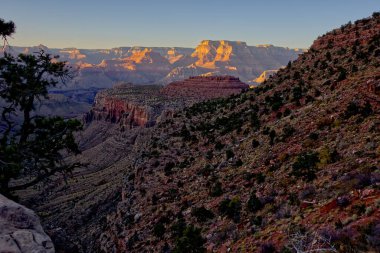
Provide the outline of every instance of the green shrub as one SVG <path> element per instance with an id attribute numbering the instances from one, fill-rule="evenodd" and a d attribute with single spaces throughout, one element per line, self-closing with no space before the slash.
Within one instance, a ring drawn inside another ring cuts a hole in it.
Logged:
<path id="1" fill-rule="evenodd" d="M 211 160 L 213 157 L 213 152 L 214 151 L 210 150 L 208 152 L 207 150 L 206 156 L 205 154 L 206 159 Z"/>
<path id="2" fill-rule="evenodd" d="M 291 112 L 290 108 L 286 108 L 284 111 L 283 116 L 286 117 L 290 115 L 291 113 Z"/>
<path id="3" fill-rule="evenodd" d="M 239 167 L 243 165 L 243 163 L 241 159 L 240 158 L 236 161 L 235 166 Z"/>
<path id="4" fill-rule="evenodd" d="M 249 211 L 253 212 L 260 211 L 258 210 L 262 209 L 263 205 L 260 200 L 256 195 L 257 194 L 252 193 L 247 203 L 247 207 Z"/>
<path id="5" fill-rule="evenodd" d="M 236 222 L 238 222 L 240 220 L 241 202 L 239 198 L 237 197 L 235 197 L 231 199 L 228 198 L 220 202 L 219 207 L 219 212 L 223 215 L 227 216 L 228 218 L 232 219 Z"/>
<path id="6" fill-rule="evenodd" d="M 215 216 L 213 212 L 209 210 L 202 206 L 203 207 L 197 208 L 193 208 L 191 213 L 192 215 L 193 216 L 197 218 L 198 222 L 205 222 L 210 219 L 213 219 Z"/>
<path id="7" fill-rule="evenodd" d="M 164 224 L 160 222 L 156 224 L 153 229 L 153 233 L 156 237 L 161 238 L 164 236 L 166 230 Z"/>
<path id="8" fill-rule="evenodd" d="M 319 138 L 319 134 L 314 132 L 313 132 L 309 134 L 309 139 L 313 140 L 317 140 Z"/>
<path id="9" fill-rule="evenodd" d="M 296 160 L 294 163 L 293 162 L 291 175 L 295 176 L 297 178 L 301 178 L 306 181 L 311 181 L 315 179 L 316 177 L 316 166 L 319 161 L 319 157 L 317 153 L 313 152 L 303 152 L 297 156 Z"/>
<path id="10" fill-rule="evenodd" d="M 252 112 L 250 116 L 250 123 L 252 128 L 256 131 L 260 129 L 260 121 L 258 116 L 256 112 Z"/>
<path id="11" fill-rule="evenodd" d="M 221 196 L 223 193 L 222 186 L 221 182 L 217 181 L 212 185 L 212 186 L 210 190 L 210 196 L 215 197 Z"/>
<path id="12" fill-rule="evenodd" d="M 269 132 L 270 144 L 271 145 L 275 144 L 274 143 L 274 142 L 276 135 L 276 131 L 273 129 Z"/>
<path id="13" fill-rule="evenodd" d="M 213 169 L 213 166 L 209 164 L 208 164 L 200 170 L 198 174 L 202 175 L 203 176 L 208 176 L 212 173 Z"/>
<path id="14" fill-rule="evenodd" d="M 359 114 L 364 117 L 367 117 L 373 113 L 372 107 L 368 100 L 364 106 L 361 106 L 354 102 L 351 102 L 348 104 L 343 116 L 345 119 L 349 119 L 351 117 Z"/>
<path id="15" fill-rule="evenodd" d="M 253 148 L 257 148 L 260 144 L 256 139 L 253 139 L 252 142 L 252 146 Z"/>
<path id="16" fill-rule="evenodd" d="M 295 130 L 295 128 L 289 125 L 287 125 L 283 128 L 282 133 L 283 131 L 281 138 L 282 136 L 282 140 L 284 140 L 288 138 L 294 134 Z"/>
<path id="17" fill-rule="evenodd" d="M 181 234 L 175 241 L 175 246 L 173 252 L 174 253 L 204 253 L 207 251 L 206 250 L 203 245 L 207 241 L 202 237 L 201 233 L 201 229 L 197 228 L 192 225 L 190 225 L 185 227 Z"/>
<path id="18" fill-rule="evenodd" d="M 337 80 L 338 82 L 346 79 L 347 73 L 347 72 L 344 68 L 340 67 L 338 71 L 339 71 L 339 76 L 338 74 Z"/>
<path id="19" fill-rule="evenodd" d="M 323 147 L 319 152 L 319 164 L 323 166 L 324 165 L 325 165 L 336 162 L 339 158 L 339 154 L 338 153 L 335 149 L 331 150 L 327 147 Z"/>
<path id="20" fill-rule="evenodd" d="M 262 173 L 260 172 L 255 175 L 256 181 L 258 184 L 264 183 L 265 181 L 266 176 Z"/>
<path id="21" fill-rule="evenodd" d="M 224 148 L 224 144 L 223 144 L 219 141 L 218 140 L 215 144 L 215 150 L 220 150 Z"/>
<path id="22" fill-rule="evenodd" d="M 172 173 L 172 169 L 175 167 L 175 163 L 173 162 L 169 162 L 165 165 L 164 169 L 164 172 L 166 176 L 170 175 Z"/>
<path id="23" fill-rule="evenodd" d="M 234 157 L 235 156 L 232 150 L 231 149 L 227 149 L 229 150 L 226 150 L 226 159 L 229 160 L 229 159 Z"/>

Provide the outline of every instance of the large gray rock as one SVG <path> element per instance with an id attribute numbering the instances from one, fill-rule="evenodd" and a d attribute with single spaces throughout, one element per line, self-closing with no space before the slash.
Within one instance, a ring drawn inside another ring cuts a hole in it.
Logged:
<path id="1" fill-rule="evenodd" d="M 55 251 L 54 246 L 49 236 L 44 232 L 37 215 L 31 210 L 6 198 L 0 194 L 0 253 L 54 253 Z"/>

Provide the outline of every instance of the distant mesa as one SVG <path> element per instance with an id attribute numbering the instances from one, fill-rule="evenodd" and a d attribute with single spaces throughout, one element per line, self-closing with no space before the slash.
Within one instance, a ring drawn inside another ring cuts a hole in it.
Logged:
<path id="1" fill-rule="evenodd" d="M 240 81 L 239 77 L 229 76 L 193 76 L 181 81 L 172 82 L 163 88 L 162 92 L 166 95 L 170 97 L 183 97 L 197 99 L 202 100 L 214 98 L 219 97 L 225 97 L 230 95 L 240 93 L 242 90 L 250 88 L 248 87 L 250 86 Z"/>

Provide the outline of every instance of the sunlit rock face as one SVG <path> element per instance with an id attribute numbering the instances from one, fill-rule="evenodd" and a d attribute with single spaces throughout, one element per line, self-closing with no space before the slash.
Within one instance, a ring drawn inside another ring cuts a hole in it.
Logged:
<path id="1" fill-rule="evenodd" d="M 259 77 L 254 80 L 254 82 L 259 83 L 261 83 L 265 81 L 272 76 L 277 73 L 278 70 L 267 70 L 263 72 Z"/>

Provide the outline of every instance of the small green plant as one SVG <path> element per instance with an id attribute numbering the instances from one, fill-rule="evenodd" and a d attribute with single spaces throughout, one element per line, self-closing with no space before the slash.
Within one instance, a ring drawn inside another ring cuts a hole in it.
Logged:
<path id="1" fill-rule="evenodd" d="M 371 104 L 367 101 L 365 105 L 363 106 L 361 106 L 354 102 L 351 102 L 348 104 L 343 116 L 346 119 L 352 118 L 351 117 L 359 114 L 364 117 L 367 117 L 373 113 L 373 110 Z"/>
<path id="2" fill-rule="evenodd" d="M 210 190 L 210 196 L 215 197 L 221 196 L 223 193 L 222 186 L 221 182 L 217 181 L 212 185 L 212 186 Z"/>
<path id="3" fill-rule="evenodd" d="M 153 233 L 156 237 L 161 238 L 164 236 L 166 230 L 164 224 L 160 222 L 156 224 L 153 229 Z"/>
<path id="4" fill-rule="evenodd" d="M 256 195 L 255 193 L 252 193 L 247 203 L 247 209 L 252 212 L 256 212 L 262 209 L 263 205 L 260 200 Z"/>
<path id="5" fill-rule="evenodd" d="M 207 251 L 206 250 L 203 245 L 207 241 L 202 237 L 201 233 L 201 229 L 195 227 L 192 225 L 188 225 L 190 226 L 185 226 L 185 227 L 178 237 L 176 238 L 173 253 L 204 253 Z"/>
<path id="6" fill-rule="evenodd" d="M 255 174 L 255 178 L 257 183 L 260 184 L 265 182 L 266 177 L 263 173 L 259 172 L 260 173 Z"/>
<path id="7" fill-rule="evenodd" d="M 223 215 L 224 215 L 237 222 L 240 220 L 241 202 L 239 198 L 237 197 L 235 197 L 231 199 L 227 198 L 227 199 L 221 201 L 219 205 L 219 212 Z"/>
<path id="8" fill-rule="evenodd" d="M 339 71 L 339 76 L 338 74 L 337 80 L 338 82 L 346 79 L 347 76 L 347 72 L 344 68 L 340 67 L 338 71 Z"/>
<path id="9" fill-rule="evenodd" d="M 193 208 L 191 213 L 192 215 L 193 216 L 197 218 L 198 222 L 205 222 L 210 219 L 213 219 L 215 216 L 213 212 L 209 210 L 202 206 L 202 207 L 197 208 Z"/>
<path id="10" fill-rule="evenodd" d="M 260 144 L 259 141 L 258 141 L 255 139 L 253 139 L 252 142 L 252 146 L 253 148 L 257 148 Z"/>
<path id="11" fill-rule="evenodd" d="M 319 165 L 323 166 L 338 161 L 339 157 L 339 155 L 338 153 L 335 149 L 331 150 L 329 148 L 325 146 L 319 152 Z"/>
<path id="12" fill-rule="evenodd" d="M 270 140 L 269 144 L 272 145 L 274 144 L 274 141 L 276 137 L 276 132 L 273 128 L 269 133 L 269 136 Z"/>
<path id="13" fill-rule="evenodd" d="M 166 176 L 170 175 L 172 173 L 172 169 L 175 167 L 175 163 L 173 162 L 169 162 L 165 165 L 164 169 L 164 172 Z"/>
<path id="14" fill-rule="evenodd" d="M 227 149 L 229 150 L 226 150 L 226 159 L 229 160 L 229 159 L 234 157 L 235 156 L 232 150 L 231 149 Z"/>
<path id="15" fill-rule="evenodd" d="M 319 157 L 317 153 L 313 152 L 304 152 L 300 154 L 299 154 L 296 159 L 292 166 L 292 170 L 291 175 L 295 176 L 297 178 L 301 178 L 306 181 L 311 181 L 315 179 L 316 178 L 316 174 L 317 164 L 319 161 Z"/>

